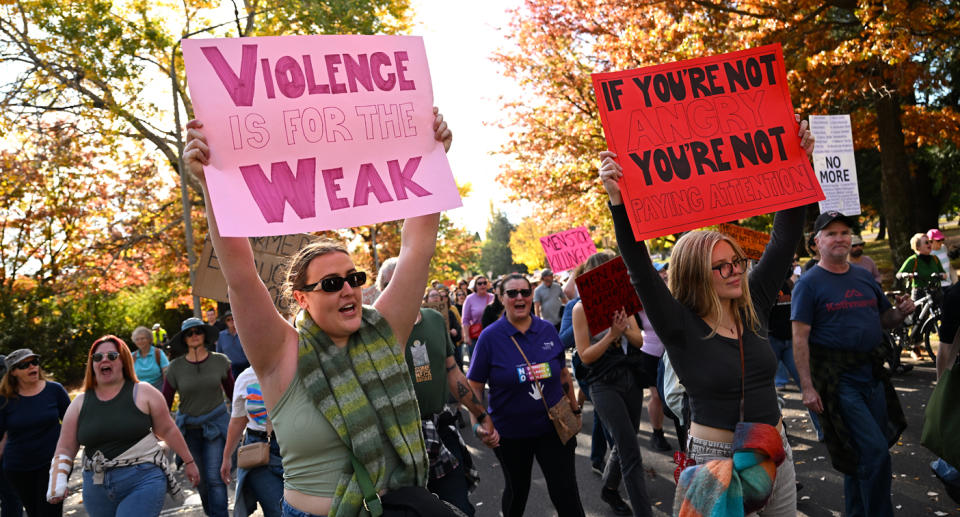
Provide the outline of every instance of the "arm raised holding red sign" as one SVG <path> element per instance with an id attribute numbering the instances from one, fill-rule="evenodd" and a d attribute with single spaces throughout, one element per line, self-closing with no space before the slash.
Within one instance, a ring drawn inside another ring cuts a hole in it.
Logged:
<path id="1" fill-rule="evenodd" d="M 618 243 L 630 276 L 654 330 L 663 342 L 676 372 L 689 393 L 692 411 L 691 437 L 696 446 L 708 441 L 732 443 L 737 423 L 766 424 L 773 433 L 784 430 L 773 381 L 777 363 L 766 337 L 765 325 L 779 286 L 791 262 L 793 250 L 801 235 L 805 208 L 799 207 L 777 213 L 770 242 L 757 265 L 748 273 L 745 255 L 736 241 L 727 235 L 714 231 L 692 231 L 685 234 L 674 247 L 669 274 L 669 289 L 660 279 L 643 242 L 635 240 L 620 190 L 621 168 L 612 152 L 603 152 L 600 178 L 608 194 Z M 795 505 L 795 492 L 786 487 L 776 491 L 766 507 L 788 512 L 792 500 Z M 794 479 L 793 464 L 777 454 L 777 477 L 787 481 Z M 810 155 L 814 143 L 804 120 L 797 129 L 801 147 Z M 691 456 L 698 463 L 702 463 L 695 453 Z"/>
<path id="2" fill-rule="evenodd" d="M 212 242 L 228 287 L 228 294 L 245 353 L 260 379 L 265 401 L 279 439 L 303 443 L 293 438 L 296 432 L 331 419 L 329 415 L 365 412 L 389 433 L 420 427 L 412 387 L 408 378 L 403 348 L 419 311 L 421 287 L 427 282 L 428 264 L 434 252 L 439 219 L 438 213 L 405 219 L 401 248 L 394 278 L 371 309 L 362 307 L 361 288 L 366 280 L 366 273 L 357 270 L 344 244 L 324 239 L 308 244 L 292 259 L 286 282 L 299 309 L 295 329 L 280 315 L 256 270 L 250 241 L 244 237 L 222 237 L 211 205 L 203 168 L 210 162 L 210 151 L 199 120 L 189 122 L 184 157 L 185 166 L 201 180 Z M 397 449 L 403 474 L 374 480 L 378 490 L 397 488 L 387 485 L 389 479 L 404 479 L 415 486 L 417 473 L 427 468 L 422 438 L 404 437 L 408 445 L 398 446 L 375 438 L 364 446 L 353 440 L 354 452 L 370 471 L 379 460 L 363 451 Z M 301 511 L 319 515 L 329 514 L 339 507 L 356 506 L 357 500 L 335 497 L 334 491 L 320 495 L 285 489 L 285 500 Z M 332 465 L 336 472 L 299 471 L 290 473 L 316 479 L 318 475 L 339 477 L 343 464 L 350 464 L 348 451 L 341 439 L 332 434 L 323 449 L 297 450 L 297 455 L 325 454 L 325 465 Z M 332 396 L 332 389 L 344 387 L 336 378 L 345 378 L 363 391 L 354 395 L 371 400 L 363 409 L 340 407 Z M 448 150 L 453 136 L 435 107 L 434 136 Z M 357 367 L 368 367 L 388 391 L 369 392 L 369 383 L 352 371 L 359 360 Z M 329 432 L 351 431 L 351 437 L 362 431 L 341 420 Z M 393 360 L 374 362 L 363 358 L 373 353 Z M 381 422 L 379 414 L 388 412 L 398 417 Z M 350 482 L 350 473 L 346 473 L 337 483 Z M 351 361 L 336 350 L 347 348 Z M 413 401 L 412 412 L 404 400 Z M 278 405 L 283 395 L 285 401 L 298 400 Z"/>

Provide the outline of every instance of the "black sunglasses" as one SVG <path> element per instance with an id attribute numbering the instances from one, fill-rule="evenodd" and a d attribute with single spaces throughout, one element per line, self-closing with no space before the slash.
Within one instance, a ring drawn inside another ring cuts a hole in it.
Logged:
<path id="1" fill-rule="evenodd" d="M 729 277 L 733 274 L 735 268 L 741 273 L 745 271 L 748 260 L 742 257 L 735 259 L 731 262 L 726 262 L 710 268 L 719 272 L 722 279 L 725 279 Z"/>
<path id="2" fill-rule="evenodd" d="M 198 327 L 194 327 L 184 331 L 184 337 L 190 337 L 196 335 L 201 335 L 205 334 L 204 330 L 202 328 Z"/>
<path id="3" fill-rule="evenodd" d="M 112 361 L 116 360 L 119 356 L 119 352 L 111 351 L 112 352 L 103 353 L 99 352 L 92 354 L 92 358 L 94 363 L 101 362 L 105 357 L 109 360 Z"/>
<path id="4" fill-rule="evenodd" d="M 510 289 L 505 291 L 506 296 L 509 298 L 515 298 L 519 295 L 525 298 L 531 296 L 533 290 L 529 288 L 525 288 L 523 289 Z"/>
<path id="5" fill-rule="evenodd" d="M 307 284 L 300 290 L 305 291 L 315 291 L 318 285 L 322 291 L 330 293 L 335 293 L 341 290 L 345 282 L 354 288 L 363 286 L 366 282 L 366 272 L 358 271 L 347 274 L 345 277 L 335 276 L 328 277 L 311 284 Z"/>
<path id="6" fill-rule="evenodd" d="M 16 365 L 16 368 L 22 370 L 26 369 L 32 366 L 39 366 L 39 360 L 37 357 L 33 357 L 32 359 L 21 362 Z"/>

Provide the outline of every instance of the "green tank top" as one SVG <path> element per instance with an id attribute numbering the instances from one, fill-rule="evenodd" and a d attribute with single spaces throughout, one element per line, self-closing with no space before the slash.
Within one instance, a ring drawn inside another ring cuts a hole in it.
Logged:
<path id="1" fill-rule="evenodd" d="M 346 446 L 324 416 L 314 404 L 304 386 L 301 377 L 297 374 L 270 413 L 283 461 L 285 487 L 308 495 L 322 497 L 333 497 L 341 473 L 352 471 L 350 457 Z M 380 436 L 384 442 L 383 451 L 386 455 L 386 472 L 391 473 L 400 466 L 400 459 L 381 428 Z"/>
<path id="2" fill-rule="evenodd" d="M 150 416 L 144 413 L 136 406 L 133 393 L 134 383 L 127 379 L 119 393 L 111 399 L 106 401 L 99 400 L 94 390 L 86 391 L 78 419 L 77 436 L 78 443 L 84 446 L 86 455 L 91 457 L 100 450 L 107 459 L 114 459 L 142 439 L 151 432 L 152 420 Z"/>

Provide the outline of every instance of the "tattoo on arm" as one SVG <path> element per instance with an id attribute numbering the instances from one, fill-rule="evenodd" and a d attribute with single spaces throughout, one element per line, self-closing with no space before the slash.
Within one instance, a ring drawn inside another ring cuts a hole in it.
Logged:
<path id="1" fill-rule="evenodd" d="M 449 372 L 457 368 L 457 367 L 455 363 L 454 365 L 446 367 L 446 371 Z"/>
<path id="2" fill-rule="evenodd" d="M 458 399 L 462 400 L 467 395 L 470 393 L 470 390 L 462 383 L 458 381 L 457 383 Z M 475 394 L 473 398 L 475 399 Z"/>

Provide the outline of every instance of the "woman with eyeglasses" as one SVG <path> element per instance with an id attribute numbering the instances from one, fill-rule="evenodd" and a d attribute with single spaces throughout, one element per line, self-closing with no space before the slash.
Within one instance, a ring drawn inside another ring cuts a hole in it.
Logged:
<path id="1" fill-rule="evenodd" d="M 938 285 L 942 279 L 946 278 L 946 274 L 938 258 L 932 254 L 932 247 L 931 240 L 923 233 L 916 233 L 910 240 L 911 246 L 915 253 L 905 260 L 896 274 L 897 278 L 907 278 L 907 283 L 912 289 L 912 299 L 921 299 L 924 294 L 919 291 L 925 287 Z"/>
<path id="2" fill-rule="evenodd" d="M 352 458 L 366 470 L 374 489 L 388 500 L 394 490 L 423 493 L 429 471 L 417 403 L 403 349 L 419 312 L 422 288 L 427 282 L 429 263 L 435 251 L 439 213 L 405 219 L 396 273 L 372 306 L 361 306 L 366 273 L 358 271 L 344 244 L 324 239 L 307 245 L 292 258 L 286 277 L 285 290 L 299 310 L 294 328 L 281 317 L 258 274 L 249 239 L 221 237 L 213 210 L 207 210 L 210 235 L 224 274 L 245 353 L 260 380 L 264 400 L 280 446 L 284 471 L 283 515 L 302 517 L 312 515 L 358 516 L 365 505 Z M 210 162 L 210 154 L 199 121 L 190 121 L 184 157 L 186 165 L 201 181 L 207 208 L 211 206 L 202 167 Z M 434 108 L 433 136 L 448 151 L 453 136 L 442 117 Z"/>
<path id="3" fill-rule="evenodd" d="M 126 344 L 119 337 L 108 335 L 95 341 L 89 348 L 82 393 L 76 397 L 67 409 L 50 473 L 51 501 L 61 503 L 67 496 L 66 486 L 73 466 L 73 460 L 82 444 L 84 448 L 83 462 L 83 506 L 91 517 L 146 517 L 160 515 L 167 492 L 176 499 L 182 500 L 183 495 L 177 481 L 168 473 L 166 456 L 157 439 L 161 438 L 186 461 L 185 473 L 194 487 L 199 481 L 199 473 L 182 435 L 171 418 L 162 394 L 149 383 L 139 381 L 136 375 L 133 358 Z"/>
<path id="4" fill-rule="evenodd" d="M 442 304 L 446 306 L 447 315 L 448 329 L 451 339 L 455 346 L 458 346 L 462 340 L 462 327 L 460 321 L 460 317 L 456 310 L 449 302 L 448 292 L 442 285 L 437 288 L 429 288 L 424 298 L 424 302 L 431 304 Z M 462 369 L 462 353 L 460 359 L 457 363 Z"/>
<path id="5" fill-rule="evenodd" d="M 163 388 L 163 392 L 168 408 L 172 406 L 175 394 L 179 394 L 179 404 L 176 417 L 176 424 L 182 433 L 190 452 L 190 459 L 196 462 L 202 481 L 198 489 L 205 515 L 216 517 L 227 517 L 228 501 L 227 488 L 221 477 L 220 472 L 231 413 L 225 400 L 232 400 L 234 384 L 230 362 L 226 355 L 210 351 L 214 347 L 218 334 L 216 327 L 206 324 L 198 318 L 188 318 L 181 324 L 181 331 L 170 339 L 173 355 L 178 356 L 169 364 Z M 189 463 L 188 459 L 180 455 L 185 464 Z"/>
<path id="6" fill-rule="evenodd" d="M 613 439 L 614 448 L 604 470 L 601 499 L 609 504 L 617 515 L 631 515 L 631 510 L 619 495 L 619 485 L 622 478 L 633 508 L 632 514 L 638 516 L 652 516 L 651 504 L 646 488 L 642 458 L 637 438 L 643 405 L 643 390 L 649 383 L 644 384 L 628 363 L 629 346 L 635 348 L 634 354 L 639 354 L 644 343 L 641 330 L 634 321 L 634 317 L 621 310 L 611 315 L 612 323 L 611 328 L 591 336 L 582 299 L 572 308 L 572 323 L 577 353 L 588 370 L 584 379 L 589 385 L 589 393 L 595 409 L 604 427 Z M 605 251 L 587 257 L 581 275 L 615 258 L 613 252 Z"/>
<path id="7" fill-rule="evenodd" d="M 791 451 L 785 435 L 774 382 L 777 363 L 767 339 L 768 314 L 776 301 L 778 291 L 791 263 L 795 247 L 801 238 L 805 209 L 801 207 L 778 212 L 775 217 L 771 239 L 758 263 L 748 271 L 748 261 L 737 242 L 728 235 L 714 231 L 692 231 L 683 235 L 675 245 L 670 264 L 669 287 L 660 279 L 644 243 L 634 239 L 618 182 L 624 174 L 613 152 L 606 151 L 599 154 L 602 161 L 599 176 L 608 195 L 618 243 L 634 286 L 655 332 L 662 340 L 675 370 L 688 393 L 692 411 L 688 456 L 699 463 L 732 457 L 735 426 L 739 421 L 764 423 L 775 427 L 780 433 L 785 459 L 776 470 L 773 489 L 760 515 L 796 515 L 795 474 Z M 813 152 L 814 140 L 804 120 L 799 126 L 800 146 L 809 154 Z"/>
<path id="8" fill-rule="evenodd" d="M 578 415 L 580 411 L 573 391 L 573 379 L 565 361 L 564 347 L 554 325 L 532 314 L 533 288 L 524 275 L 514 273 L 507 276 L 500 285 L 500 296 L 505 307 L 504 315 L 484 330 L 477 342 L 467 377 L 473 389 L 479 394 L 489 385 L 489 415 L 499 436 L 491 436 L 474 424 L 475 431 L 486 445 L 493 448 L 503 470 L 505 484 L 501 502 L 502 514 L 506 517 L 519 517 L 523 515 L 530 487 L 532 462 L 536 459 L 544 475 L 551 501 L 560 517 L 582 517 L 584 513 L 576 481 L 575 462 L 576 438 L 562 443 L 544 405 L 551 407 L 564 399 Z"/>
<path id="9" fill-rule="evenodd" d="M 40 366 L 39 356 L 29 349 L 23 348 L 14 351 L 6 356 L 7 371 L 0 382 L 0 436 L 7 436 L 2 456 L 3 475 L 16 492 L 29 517 L 61 516 L 63 503 L 50 504 L 46 499 L 48 475 L 61 427 L 61 421 L 70 403 L 69 396 L 61 384 L 47 380 Z"/>
<path id="10" fill-rule="evenodd" d="M 482 328 L 482 319 L 485 307 L 494 302 L 494 295 L 489 292 L 489 281 L 485 276 L 479 275 L 473 280 L 472 285 L 474 292 L 468 295 L 463 303 L 463 308 L 461 312 L 461 318 L 464 330 L 464 342 L 467 348 L 467 357 L 471 359 L 474 352 L 474 346 Z"/>

